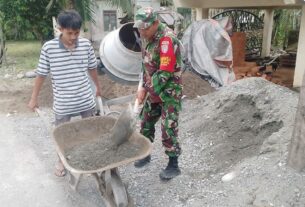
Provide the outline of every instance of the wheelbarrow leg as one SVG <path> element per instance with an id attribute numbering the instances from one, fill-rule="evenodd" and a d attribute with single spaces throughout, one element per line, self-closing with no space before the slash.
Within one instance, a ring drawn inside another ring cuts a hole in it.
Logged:
<path id="1" fill-rule="evenodd" d="M 70 172 L 68 173 L 69 175 L 69 183 L 71 188 L 76 191 L 79 184 L 80 180 L 82 176 L 82 174 L 74 174 Z"/>

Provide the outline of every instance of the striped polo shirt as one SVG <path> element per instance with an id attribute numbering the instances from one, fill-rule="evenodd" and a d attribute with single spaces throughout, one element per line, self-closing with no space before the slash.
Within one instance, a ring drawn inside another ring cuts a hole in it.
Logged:
<path id="1" fill-rule="evenodd" d="M 88 70 L 97 68 L 97 64 L 93 48 L 88 40 L 83 38 L 79 38 L 76 43 L 76 47 L 72 50 L 66 49 L 58 37 L 45 43 L 42 48 L 38 65 L 36 72 L 38 75 L 47 76 L 50 72 L 51 76 L 54 100 L 53 107 L 55 114 L 60 115 L 76 114 L 91 109 L 95 107 L 95 102 L 93 92 L 90 83 L 88 72 Z"/>

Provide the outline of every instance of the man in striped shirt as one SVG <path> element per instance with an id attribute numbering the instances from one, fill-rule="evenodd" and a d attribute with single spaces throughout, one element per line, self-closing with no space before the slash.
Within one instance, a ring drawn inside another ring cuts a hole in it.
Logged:
<path id="1" fill-rule="evenodd" d="M 96 96 L 101 96 L 101 94 L 97 74 L 97 64 L 94 51 L 89 40 L 79 37 L 82 20 L 79 14 L 73 10 L 67 10 L 60 13 L 58 17 L 58 23 L 60 27 L 61 34 L 59 37 L 45 43 L 42 48 L 36 74 L 37 74 L 31 98 L 28 105 L 33 111 L 38 105 L 38 96 L 42 85 L 47 75 L 51 75 L 53 91 L 53 108 L 55 115 L 55 125 L 70 121 L 72 116 L 81 115 L 82 118 L 90 117 L 94 115 L 95 101 L 93 91 L 91 87 L 89 76 L 90 76 L 96 88 Z M 66 172 L 61 160 L 59 159 L 55 167 L 56 167 L 55 175 L 60 176 L 64 176 Z"/>

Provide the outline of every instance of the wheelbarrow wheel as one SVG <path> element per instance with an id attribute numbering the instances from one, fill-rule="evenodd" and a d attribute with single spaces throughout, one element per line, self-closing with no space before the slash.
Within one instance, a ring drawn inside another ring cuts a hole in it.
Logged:
<path id="1" fill-rule="evenodd" d="M 133 207 L 134 205 L 132 200 L 128 194 L 126 190 L 126 188 L 119 175 L 117 168 L 109 170 L 108 170 L 104 172 L 99 176 L 95 173 L 94 176 L 97 180 L 99 185 L 99 189 L 106 206 L 109 207 Z"/>
<path id="2" fill-rule="evenodd" d="M 135 205 L 134 206 L 134 201 L 130 196 L 128 192 L 127 191 L 128 203 L 127 207 L 134 207 Z"/>
<path id="3" fill-rule="evenodd" d="M 105 175 L 106 193 L 107 197 L 115 202 L 115 206 L 126 207 L 128 206 L 129 201 L 128 196 L 124 183 L 123 183 L 116 167 L 115 169 L 113 169 L 106 171 Z"/>

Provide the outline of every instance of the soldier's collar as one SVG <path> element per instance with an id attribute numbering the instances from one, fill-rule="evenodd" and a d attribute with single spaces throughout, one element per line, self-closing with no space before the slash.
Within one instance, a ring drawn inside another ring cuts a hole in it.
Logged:
<path id="1" fill-rule="evenodd" d="M 161 38 L 165 28 L 167 27 L 162 23 L 160 22 L 158 26 L 157 32 L 155 33 L 152 39 L 153 41 L 157 39 L 160 39 Z"/>

